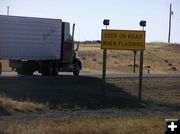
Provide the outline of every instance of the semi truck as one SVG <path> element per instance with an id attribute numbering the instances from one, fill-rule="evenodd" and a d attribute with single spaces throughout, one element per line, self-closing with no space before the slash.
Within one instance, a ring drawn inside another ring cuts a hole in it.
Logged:
<path id="1" fill-rule="evenodd" d="M 60 19 L 41 18 L 33 17 L 12 16 L 0 15 L 0 60 L 9 60 L 9 65 L 12 69 L 14 71 L 21 75 L 33 75 L 33 73 L 37 71 L 43 75 L 58 75 L 58 71 L 69 72 L 73 72 L 74 76 L 78 76 L 82 68 L 82 64 L 80 59 L 78 55 L 78 44 L 75 49 L 74 42 L 74 34 L 75 24 L 73 24 L 72 33 L 70 35 L 70 22 L 65 22 Z M 0 62 L 0 75 L 2 71 L 2 65 Z"/>

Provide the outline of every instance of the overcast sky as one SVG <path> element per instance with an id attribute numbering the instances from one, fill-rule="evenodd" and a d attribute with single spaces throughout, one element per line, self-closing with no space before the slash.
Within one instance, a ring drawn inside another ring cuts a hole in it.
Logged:
<path id="1" fill-rule="evenodd" d="M 172 8 L 173 12 L 172 21 L 172 26 L 171 41 L 174 43 L 180 43 L 180 0 L 106 0 L 45 0 L 0 0 L 0 14 L 5 15 L 7 14 L 7 6 L 11 7 L 10 8 L 10 15 L 23 16 L 37 17 L 54 18 L 62 19 L 63 21 L 67 21 L 71 23 L 76 23 L 75 40 L 100 40 L 101 36 L 101 29 L 104 28 L 103 23 L 103 19 L 110 19 L 110 24 L 109 29 L 135 30 L 141 30 L 139 23 L 140 20 L 147 20 L 146 35 L 146 42 L 151 42 L 158 41 L 167 42 L 168 37 L 169 9 L 170 4 L 172 1 Z"/>

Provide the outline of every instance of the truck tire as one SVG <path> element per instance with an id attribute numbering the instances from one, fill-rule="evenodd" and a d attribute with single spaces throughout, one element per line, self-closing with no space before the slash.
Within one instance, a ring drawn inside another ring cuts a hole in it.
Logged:
<path id="1" fill-rule="evenodd" d="M 59 68 L 57 63 L 54 63 L 53 66 L 53 76 L 57 76 L 58 74 Z"/>
<path id="2" fill-rule="evenodd" d="M 21 62 L 23 63 L 19 63 L 19 67 L 16 68 L 16 72 L 21 75 L 33 75 L 33 74 L 35 70 L 33 64 L 34 63 L 26 62 Z"/>
<path id="3" fill-rule="evenodd" d="M 24 70 L 20 70 L 16 71 L 18 74 L 23 75 L 33 75 L 33 72 L 28 71 Z"/>
<path id="4" fill-rule="evenodd" d="M 0 76 L 2 72 L 2 63 L 0 61 Z"/>
<path id="5" fill-rule="evenodd" d="M 48 75 L 52 76 L 53 74 L 54 69 L 53 66 L 53 62 L 49 62 L 48 67 Z"/>
<path id="6" fill-rule="evenodd" d="M 23 75 L 23 73 L 22 69 L 18 68 L 16 68 L 16 72 L 20 75 Z"/>
<path id="7" fill-rule="evenodd" d="M 23 73 L 21 74 L 26 75 L 33 75 L 34 71 L 32 68 L 28 67 L 27 68 L 23 68 Z"/>
<path id="8" fill-rule="evenodd" d="M 33 75 L 33 72 L 35 72 L 30 69 L 23 70 L 23 73 L 21 74 L 26 75 Z"/>
<path id="9" fill-rule="evenodd" d="M 47 76 L 48 76 L 48 71 L 44 71 L 43 70 L 42 75 Z"/>
<path id="10" fill-rule="evenodd" d="M 48 68 L 47 67 L 43 67 L 43 69 L 41 73 L 43 74 L 41 75 L 48 76 Z"/>
<path id="11" fill-rule="evenodd" d="M 73 71 L 73 75 L 76 76 L 78 76 L 80 72 L 80 65 L 79 61 L 76 60 L 74 64 L 75 64 L 75 70 Z"/>
<path id="12" fill-rule="evenodd" d="M 54 62 L 47 62 L 43 64 L 42 76 L 43 75 L 48 76 L 57 75 L 58 73 L 57 67 L 56 69 L 55 66 Z"/>

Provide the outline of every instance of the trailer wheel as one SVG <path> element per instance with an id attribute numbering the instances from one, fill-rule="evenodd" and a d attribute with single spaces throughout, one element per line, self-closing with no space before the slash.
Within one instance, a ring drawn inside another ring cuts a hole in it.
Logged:
<path id="1" fill-rule="evenodd" d="M 53 62 L 49 62 L 48 67 L 48 75 L 51 75 L 49 76 L 53 75 L 54 67 L 53 66 Z"/>
<path id="2" fill-rule="evenodd" d="M 34 71 L 28 68 L 27 69 L 23 68 L 16 68 L 16 72 L 21 75 L 33 75 Z"/>
<path id="3" fill-rule="evenodd" d="M 43 67 L 42 72 L 41 71 L 42 75 L 47 76 L 49 72 L 48 73 L 48 68 L 47 67 Z"/>
<path id="4" fill-rule="evenodd" d="M 30 62 L 22 62 L 18 64 L 20 65 L 16 68 L 16 72 L 21 75 L 33 75 L 34 71 L 35 71 L 34 66 L 34 64 Z"/>
<path id="5" fill-rule="evenodd" d="M 24 74 L 23 73 L 22 70 L 22 68 L 18 68 L 20 67 L 16 68 L 16 72 L 20 75 Z"/>
<path id="6" fill-rule="evenodd" d="M 43 70 L 42 75 L 47 76 L 48 75 L 48 71 L 44 71 Z"/>
<path id="7" fill-rule="evenodd" d="M 80 72 L 80 63 L 77 61 L 75 61 L 75 70 L 73 71 L 73 75 L 76 76 L 78 76 Z"/>
<path id="8" fill-rule="evenodd" d="M 33 75 L 34 71 L 30 69 L 31 70 L 26 69 L 28 70 L 24 70 L 23 75 Z"/>
<path id="9" fill-rule="evenodd" d="M 0 76 L 2 72 L 2 63 L 0 61 Z"/>
<path id="10" fill-rule="evenodd" d="M 54 63 L 53 66 L 53 75 L 56 76 L 58 75 L 59 68 L 57 63 Z"/>
<path id="11" fill-rule="evenodd" d="M 54 63 L 52 62 L 45 62 L 47 63 L 43 63 L 42 75 L 49 76 L 55 75 L 59 72 L 56 72 Z"/>

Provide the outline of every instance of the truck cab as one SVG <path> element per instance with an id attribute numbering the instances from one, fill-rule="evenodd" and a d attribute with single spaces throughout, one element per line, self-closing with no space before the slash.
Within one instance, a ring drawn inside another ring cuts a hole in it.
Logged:
<path id="1" fill-rule="evenodd" d="M 78 55 L 78 50 L 79 46 L 78 45 L 80 44 L 77 44 L 77 48 L 75 50 L 74 39 L 74 34 L 75 24 L 73 24 L 72 33 L 72 35 L 70 35 L 70 24 L 67 22 L 63 22 L 62 34 L 63 33 L 64 33 L 62 38 L 62 46 L 61 50 L 62 49 L 61 57 L 62 61 L 61 59 L 62 64 L 61 71 L 65 71 L 64 72 L 68 71 L 72 71 L 75 76 L 78 76 L 80 71 L 81 68 L 82 70 L 82 64 L 79 56 Z M 72 63 L 74 64 L 71 64 Z"/>

